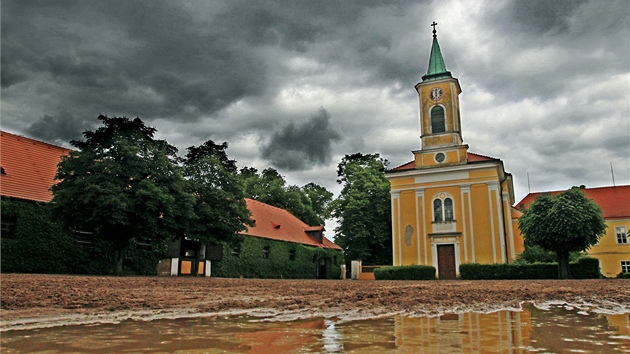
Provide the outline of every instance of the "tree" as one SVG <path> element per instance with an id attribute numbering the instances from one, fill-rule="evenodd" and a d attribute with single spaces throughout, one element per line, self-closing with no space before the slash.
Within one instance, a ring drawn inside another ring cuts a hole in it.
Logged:
<path id="1" fill-rule="evenodd" d="M 519 227 L 524 236 L 526 245 L 537 245 L 545 249 L 556 253 L 558 260 L 559 278 L 566 279 L 571 277 L 569 266 L 569 253 L 585 251 L 598 242 L 599 238 L 605 234 L 606 224 L 600 207 L 593 201 L 587 198 L 579 188 L 574 187 L 562 193 L 553 196 L 547 193 L 538 196 L 529 206 L 519 220 Z"/>
<path id="2" fill-rule="evenodd" d="M 238 176 L 236 162 L 228 159 L 226 151 L 228 143 L 216 144 L 210 140 L 197 147 L 193 146 L 187 148 L 187 153 L 183 160 L 183 171 L 186 179 L 187 191 L 195 196 L 194 201 L 194 212 L 195 218 L 186 230 L 186 236 L 200 241 L 207 244 L 212 244 L 221 241 L 234 244 L 242 239 L 240 232 L 246 230 L 246 225 L 254 225 L 250 218 L 251 214 L 246 205 L 242 180 Z"/>
<path id="3" fill-rule="evenodd" d="M 245 195 L 250 198 L 287 210 L 301 220 L 310 225 L 323 225 L 326 218 L 328 217 L 327 206 L 331 202 L 333 194 L 325 188 L 314 183 L 310 183 L 301 188 L 294 185 L 287 185 L 285 179 L 280 175 L 278 171 L 272 168 L 268 168 L 262 171 L 259 176 L 257 169 L 247 167 L 240 170 L 240 174 L 245 186 Z"/>
<path id="4" fill-rule="evenodd" d="M 346 155 L 339 164 L 337 172 L 338 178 L 337 182 L 344 185 L 338 198 L 331 203 L 332 216 L 338 220 L 339 225 L 335 230 L 336 234 L 335 242 L 345 249 L 346 260 L 360 260 L 373 265 L 392 263 L 391 203 L 389 180 L 385 179 L 384 171 L 388 162 L 382 159 L 379 154 L 369 154 L 365 155 L 358 153 L 351 155 Z"/>
<path id="5" fill-rule="evenodd" d="M 131 119 L 101 116 L 102 125 L 94 131 L 86 131 L 82 134 L 86 140 L 70 142 L 77 149 L 61 159 L 55 179 L 60 182 L 52 187 L 54 212 L 67 228 L 92 232 L 96 239 L 106 241 L 112 253 L 112 274 L 122 275 L 123 254 L 130 242 L 135 241 L 156 245 L 173 238 L 183 230 L 193 216 L 193 196 L 185 191 L 185 183 L 180 168 L 176 163 L 176 149 L 165 141 L 153 139 L 156 129 L 146 126 L 140 118 Z"/>

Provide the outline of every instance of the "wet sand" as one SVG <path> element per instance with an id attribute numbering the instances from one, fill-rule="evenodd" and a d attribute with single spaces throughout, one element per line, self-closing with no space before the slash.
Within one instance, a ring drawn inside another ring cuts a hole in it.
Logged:
<path id="1" fill-rule="evenodd" d="M 554 302 L 594 308 L 604 312 L 630 313 L 630 279 L 574 280 L 435 281 L 364 281 L 342 280 L 284 280 L 177 277 L 114 277 L 16 274 L 1 274 L 0 306 L 1 330 L 43 327 L 70 324 L 116 322 L 127 319 L 146 319 L 245 314 L 255 316 L 270 316 L 277 320 L 317 317 L 344 319 L 368 318 L 401 314 L 412 316 L 433 316 L 445 313 L 457 313 L 470 311 L 481 312 L 518 308 L 525 302 L 540 304 Z"/>

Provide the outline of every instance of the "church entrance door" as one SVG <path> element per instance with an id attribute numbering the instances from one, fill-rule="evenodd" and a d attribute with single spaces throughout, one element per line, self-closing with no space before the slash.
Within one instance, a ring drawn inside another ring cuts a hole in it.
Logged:
<path id="1" fill-rule="evenodd" d="M 454 245 L 450 244 L 451 245 L 437 245 L 438 263 L 438 278 L 441 280 L 456 279 L 456 275 L 455 252 Z"/>

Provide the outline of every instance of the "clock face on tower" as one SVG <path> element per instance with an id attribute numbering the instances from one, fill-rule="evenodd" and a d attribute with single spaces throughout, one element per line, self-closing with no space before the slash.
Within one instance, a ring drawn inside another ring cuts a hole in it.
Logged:
<path id="1" fill-rule="evenodd" d="M 442 98 L 443 93 L 441 89 L 439 88 L 432 88 L 430 92 L 430 97 L 435 101 L 437 101 Z"/>

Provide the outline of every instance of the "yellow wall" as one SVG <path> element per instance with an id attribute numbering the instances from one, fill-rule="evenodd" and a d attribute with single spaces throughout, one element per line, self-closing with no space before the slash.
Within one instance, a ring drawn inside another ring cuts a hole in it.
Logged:
<path id="1" fill-rule="evenodd" d="M 621 271 L 621 261 L 630 261 L 630 244 L 618 244 L 615 232 L 615 227 L 625 226 L 626 230 L 630 230 L 630 219 L 618 219 L 614 220 L 607 220 L 607 226 L 606 234 L 600 239 L 599 244 L 592 247 L 586 252 L 591 256 L 599 259 L 603 275 L 607 277 L 616 277 Z"/>
<path id="2" fill-rule="evenodd" d="M 520 233 L 513 229 L 512 210 L 508 199 L 509 193 L 503 193 L 499 187 L 498 170 L 494 164 L 483 168 L 476 166 L 467 171 L 458 170 L 453 175 L 446 171 L 441 182 L 439 175 L 428 178 L 420 172 L 409 172 L 415 176 L 396 177 L 389 175 L 392 188 L 393 247 L 394 265 L 431 265 L 437 268 L 436 244 L 455 244 L 456 267 L 464 263 L 500 263 L 513 261 L 513 256 L 522 251 Z M 433 223 L 433 202 L 435 198 L 447 196 L 453 200 L 454 222 Z M 515 245 L 510 241 L 515 236 Z"/>

